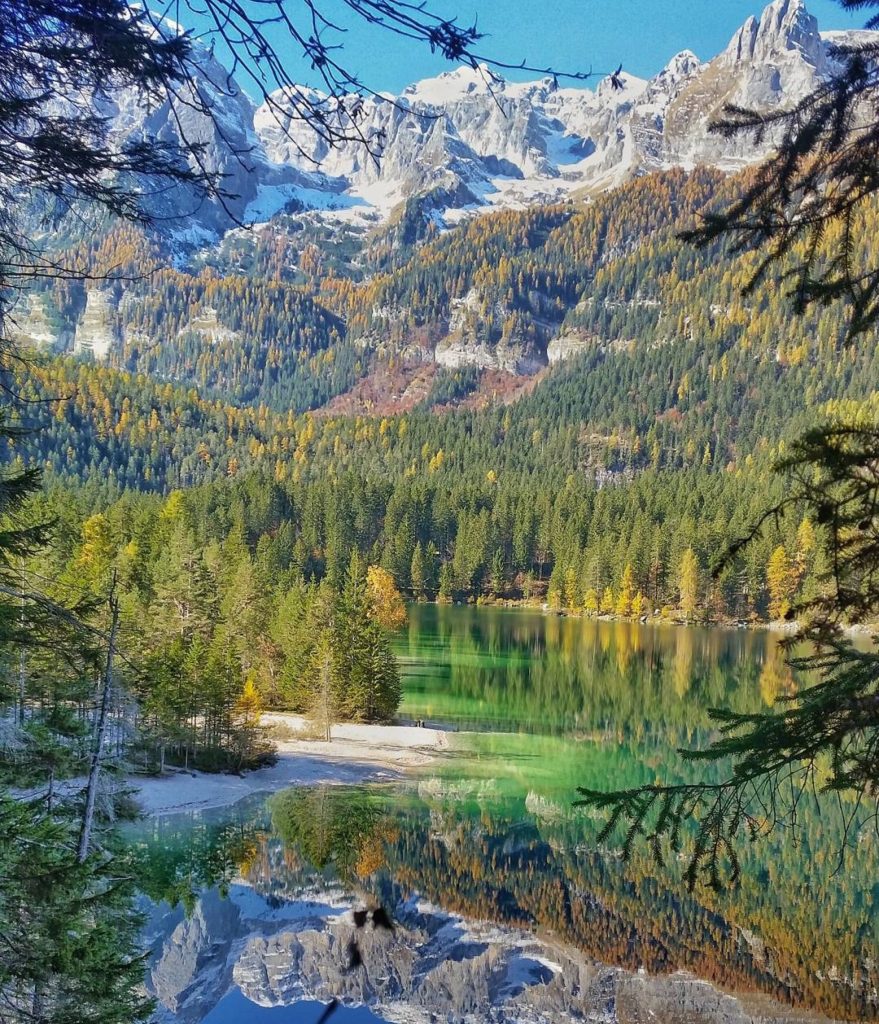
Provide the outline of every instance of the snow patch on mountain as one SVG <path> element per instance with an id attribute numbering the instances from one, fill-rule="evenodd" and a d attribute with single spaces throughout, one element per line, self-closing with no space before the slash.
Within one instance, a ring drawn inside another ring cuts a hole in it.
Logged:
<path id="1" fill-rule="evenodd" d="M 195 248 L 243 223 L 264 222 L 290 206 L 314 210 L 318 216 L 374 226 L 409 199 L 424 200 L 424 214 L 444 227 L 484 210 L 563 201 L 617 185 L 635 175 L 672 166 L 692 167 L 703 162 L 730 170 L 763 159 L 774 145 L 771 134 L 758 146 L 750 138 L 723 139 L 708 130 L 729 103 L 766 111 L 794 105 L 835 67 L 833 48 L 878 39 L 879 33 L 821 31 L 802 0 L 773 0 L 758 17 L 749 17 L 718 56 L 706 63 L 685 49 L 648 81 L 622 73 L 622 90 L 605 78 L 595 89 L 563 87 L 552 76 L 531 82 L 509 82 L 481 66 L 456 68 L 408 86 L 400 95 L 349 96 L 339 103 L 303 86 L 256 106 L 208 51 L 199 54 L 196 89 L 211 116 L 194 103 L 172 111 L 168 104 L 148 107 L 136 92 L 126 89 L 103 101 L 114 133 L 121 143 L 138 139 L 199 142 L 205 168 L 224 175 L 225 199 L 202 199 L 183 186 L 158 191 L 149 202 L 174 247 Z M 332 130 L 318 130 L 302 109 L 302 103 L 323 105 Z M 332 144 L 328 136 L 340 133 L 350 140 Z"/>

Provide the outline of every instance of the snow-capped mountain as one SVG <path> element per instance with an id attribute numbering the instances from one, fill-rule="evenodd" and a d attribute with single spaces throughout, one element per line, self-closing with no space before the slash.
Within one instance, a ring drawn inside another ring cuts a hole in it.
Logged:
<path id="1" fill-rule="evenodd" d="M 135 94 L 120 94 L 108 100 L 108 112 L 118 138 L 147 137 L 168 141 L 187 140 L 203 143 L 205 168 L 224 173 L 228 203 L 202 202 L 184 190 L 162 191 L 152 200 L 168 232 L 179 241 L 204 242 L 242 221 L 263 222 L 290 203 L 354 222 L 376 223 L 407 199 L 424 196 L 424 210 L 446 225 L 478 209 L 555 201 L 614 186 L 636 174 L 663 167 L 707 163 L 730 170 L 762 158 L 773 141 L 767 138 L 760 149 L 747 139 L 725 140 L 707 130 L 728 103 L 767 111 L 795 103 L 832 69 L 831 46 L 841 34 L 823 34 L 802 0 L 773 0 L 760 16 L 747 19 L 722 53 L 705 63 L 689 50 L 676 55 L 649 81 L 623 75 L 623 90 L 604 80 L 594 89 L 560 87 L 552 78 L 523 84 L 496 80 L 482 68 L 462 67 L 411 85 L 400 94 L 349 100 L 360 107 L 359 126 L 365 136 L 384 139 L 379 161 L 359 142 L 330 147 L 305 121 L 278 117 L 284 96 L 257 107 L 206 51 L 196 87 L 212 109 L 212 118 L 191 107 L 181 107 L 179 124 L 167 104 L 147 110 Z"/>
<path id="2" fill-rule="evenodd" d="M 345 182 L 344 192 L 354 201 L 343 215 L 356 218 L 377 210 L 384 215 L 405 198 L 434 192 L 448 222 L 464 209 L 557 200 L 580 192 L 612 187 L 635 174 L 668 166 L 710 163 L 730 170 L 763 158 L 773 143 L 768 138 L 759 149 L 748 139 L 726 141 L 707 130 L 728 103 L 764 111 L 791 105 L 807 94 L 832 67 L 831 47 L 839 34 L 822 35 L 802 0 L 774 0 L 758 18 L 749 17 L 721 54 L 704 64 L 689 50 L 678 54 L 649 82 L 624 75 L 622 91 L 603 80 L 596 89 L 561 88 L 551 79 L 528 83 L 495 82 L 484 69 L 462 67 L 408 87 L 401 95 L 365 100 L 362 125 L 367 134 L 382 134 L 386 143 L 379 163 L 353 143 L 329 151 L 302 125 L 279 124 L 265 103 L 254 114 L 254 128 L 271 161 L 307 171 L 314 160 L 325 173 Z"/>

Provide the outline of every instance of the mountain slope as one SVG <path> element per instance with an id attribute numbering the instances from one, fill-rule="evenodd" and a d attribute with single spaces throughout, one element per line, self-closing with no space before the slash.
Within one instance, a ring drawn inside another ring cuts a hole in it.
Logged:
<path id="1" fill-rule="evenodd" d="M 676 55 L 660 73 L 647 82 L 624 75 L 622 91 L 603 81 L 596 90 L 561 88 L 551 79 L 524 84 L 495 80 L 487 69 L 463 67 L 408 87 L 400 96 L 369 99 L 362 104 L 365 131 L 383 135 L 386 141 L 381 162 L 369 159 L 354 144 L 328 152 L 307 130 L 295 131 L 295 145 L 285 138 L 265 104 L 255 114 L 254 126 L 272 160 L 306 169 L 311 159 L 346 182 L 346 191 L 365 204 L 349 207 L 344 216 L 363 217 L 372 206 L 384 213 L 409 196 L 439 191 L 437 202 L 447 223 L 456 220 L 468 207 L 521 205 L 558 200 L 581 190 L 608 188 L 646 170 L 703 163 L 729 168 L 760 160 L 773 145 L 770 137 L 757 147 L 750 141 L 727 141 L 711 135 L 707 129 L 727 103 L 768 111 L 800 100 L 832 66 L 831 48 L 801 0 L 774 0 L 758 18 L 750 17 L 719 56 L 704 64 L 689 50 Z"/>
<path id="2" fill-rule="evenodd" d="M 133 92 L 107 98 L 107 114 L 116 138 L 179 141 L 182 135 L 204 145 L 204 167 L 225 174 L 226 202 L 201 202 L 183 187 L 165 191 L 150 200 L 161 232 L 178 251 L 210 243 L 241 222 L 264 222 L 283 209 L 312 209 L 321 217 L 370 226 L 388 219 L 393 210 L 414 197 L 421 199 L 428 214 L 446 226 L 481 208 L 542 204 L 612 187 L 644 171 L 705 163 L 728 169 L 761 160 L 773 143 L 769 137 L 759 147 L 746 140 L 727 141 L 709 134 L 708 127 L 728 102 L 767 111 L 794 104 L 833 68 L 832 45 L 839 33 L 822 36 L 802 0 L 773 0 L 759 18 L 748 18 L 723 52 L 704 64 L 690 50 L 678 54 L 649 82 L 624 75 L 622 90 L 605 79 L 594 89 L 562 88 L 552 79 L 520 84 L 493 77 L 485 67 L 462 67 L 411 85 L 398 96 L 348 97 L 333 115 L 348 131 L 356 123 L 363 136 L 384 139 L 379 160 L 355 141 L 330 148 L 305 120 L 285 119 L 278 111 L 286 105 L 281 93 L 257 107 L 211 54 L 202 51 L 193 90 L 200 102 L 182 106 L 176 118 L 167 104 L 148 109 Z M 301 89 L 314 102 L 321 103 L 320 93 Z M 848 42 L 866 34 L 846 33 Z"/>

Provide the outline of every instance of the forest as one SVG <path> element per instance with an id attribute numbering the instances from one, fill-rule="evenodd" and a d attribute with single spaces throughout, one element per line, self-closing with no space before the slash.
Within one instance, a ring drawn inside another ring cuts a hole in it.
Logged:
<path id="1" fill-rule="evenodd" d="M 25 502 L 28 521 L 46 528 L 51 542 L 28 553 L 23 565 L 32 580 L 47 581 L 58 604 L 89 607 L 107 628 L 110 598 L 118 605 L 120 665 L 129 704 L 113 707 L 119 744 L 136 734 L 142 764 L 217 767 L 260 763 L 272 750 L 258 723 L 266 707 L 307 713 L 325 733 L 335 719 L 388 720 L 396 711 L 401 688 L 388 637 L 406 619 L 401 601 L 527 602 L 559 613 L 684 621 L 777 621 L 818 594 L 826 573 L 822 525 L 803 514 L 775 519 L 722 566 L 719 560 L 784 493 L 785 480 L 773 469 L 789 442 L 817 420 L 875 421 L 876 345 L 846 345 L 842 304 L 832 302 L 799 318 L 786 318 L 782 282 L 742 297 L 755 256 L 718 243 L 703 250 L 681 245 L 676 232 L 749 181 L 701 170 L 650 174 L 586 204 L 494 213 L 413 243 L 395 232 L 331 237 L 306 218 L 289 215 L 268 231 L 231 237 L 208 258 L 137 278 L 163 254 L 142 228 L 110 223 L 85 252 L 95 272 L 117 267 L 126 277 L 111 284 L 119 342 L 105 363 L 63 352 L 33 351 L 16 370 L 21 429 L 2 432 L 0 453 L 14 474 L 40 471 L 45 485 Z M 8 701 L 37 714 L 34 726 L 64 736 L 65 765 L 46 737 L 39 769 L 22 752 L 8 770 L 64 774 L 82 762 L 68 697 L 83 711 L 90 698 L 83 656 L 52 671 L 36 653 L 6 672 Z M 485 391 L 497 378 L 475 364 L 443 369 L 429 361 L 445 335 L 494 351 L 500 363 L 547 360 L 552 337 L 575 339 L 570 356 L 538 371 L 533 385 L 511 402 Z M 431 367 L 423 397 L 394 414 L 334 412 L 331 400 L 364 376 L 414 364 Z M 36 289 L 63 336 L 86 303 L 85 282 L 46 279 Z"/>
<path id="2" fill-rule="evenodd" d="M 298 573 L 309 585 L 340 580 L 353 552 L 390 573 L 398 589 L 415 600 L 530 600 L 567 612 L 702 619 L 776 619 L 813 591 L 822 572 L 820 525 L 794 517 L 773 525 L 717 576 L 718 558 L 783 491 L 773 469 L 789 442 L 817 419 L 868 423 L 876 416 L 876 345 L 846 346 L 844 308 L 834 301 L 794 319 L 785 315 L 786 292 L 780 280 L 743 297 L 756 255 L 719 243 L 702 250 L 680 244 L 676 232 L 747 185 L 751 171 L 730 179 L 704 169 L 650 174 L 586 204 L 488 214 L 412 245 L 382 231 L 368 241 L 344 233 L 333 243 L 305 218 L 290 215 L 275 229 L 225 243 L 208 261 L 116 288 L 121 342 L 105 365 L 63 354 L 35 353 L 21 380 L 28 440 L 0 440 L 13 465 L 38 467 L 47 475 L 49 515 L 63 525 L 55 559 L 73 558 L 85 524 L 94 515 L 120 524 L 132 502 L 146 520 L 177 490 L 191 518 L 194 545 L 223 544 L 234 534 L 252 562 L 272 574 Z M 449 333 L 463 343 L 487 346 L 502 361 L 545 360 L 551 337 L 574 338 L 573 355 L 538 372 L 536 385 L 511 404 L 481 391 L 493 379 L 477 366 L 430 370 L 432 382 L 420 401 L 394 415 L 334 413 L 331 398 L 379 368 L 417 364 Z M 90 248 L 92 265 L 137 268 L 159 256 L 140 229 L 116 226 Z M 61 323 L 84 304 L 84 285 L 68 281 L 40 285 Z M 116 553 L 131 541 L 128 522 L 111 540 Z M 866 231 L 853 239 L 856 252 L 868 244 Z"/>

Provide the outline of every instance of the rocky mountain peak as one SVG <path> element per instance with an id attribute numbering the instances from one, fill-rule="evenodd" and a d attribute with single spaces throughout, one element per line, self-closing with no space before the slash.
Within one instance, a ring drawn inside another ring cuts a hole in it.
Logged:
<path id="1" fill-rule="evenodd" d="M 724 54 L 734 62 L 769 63 L 787 55 L 803 58 L 815 67 L 823 64 L 824 56 L 817 20 L 808 11 L 803 0 L 773 0 L 764 10 L 759 19 L 750 16 L 733 37 Z"/>
<path id="2" fill-rule="evenodd" d="M 680 51 L 648 82 L 623 72 L 615 83 L 606 78 L 590 90 L 547 79 L 529 82 L 507 81 L 483 66 L 462 66 L 412 84 L 398 96 L 386 94 L 357 99 L 363 136 L 382 140 L 380 161 L 355 139 L 330 146 L 302 116 L 278 114 L 283 95 L 257 109 L 210 53 L 199 54 L 198 92 L 209 98 L 213 119 L 188 109 L 181 127 L 166 109 L 147 110 L 134 93 L 121 93 L 108 101 L 108 115 L 119 138 L 175 138 L 180 132 L 205 146 L 207 166 L 227 175 L 227 189 L 237 195 L 231 217 L 215 203 L 201 203 L 182 188 L 161 196 L 159 213 L 174 246 L 195 247 L 211 242 L 239 221 L 264 221 L 286 208 L 310 208 L 319 216 L 371 227 L 405 203 L 416 199 L 434 222 L 447 227 L 481 209 L 562 201 L 576 194 L 610 188 L 637 174 L 664 167 L 704 163 L 732 169 L 763 159 L 773 140 L 758 148 L 749 140 L 724 140 L 708 130 L 729 104 L 767 111 L 799 101 L 832 66 L 830 34 L 824 39 L 802 0 L 772 0 L 759 17 L 748 18 L 722 54 L 705 64 L 690 50 Z M 319 103 L 324 97 L 303 87 L 296 95 Z"/>
<path id="3" fill-rule="evenodd" d="M 687 49 L 676 54 L 650 83 L 653 88 L 660 87 L 671 87 L 697 74 L 704 66 L 694 52 Z"/>
<path id="4" fill-rule="evenodd" d="M 431 105 L 442 106 L 450 102 L 454 102 L 469 96 L 483 96 L 504 91 L 506 81 L 484 65 L 473 66 L 462 65 L 452 70 L 442 73 L 436 77 L 422 80 L 407 87 L 401 95 L 411 101 L 416 101 Z"/>

